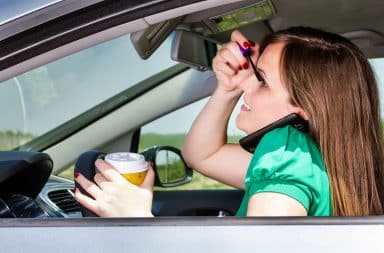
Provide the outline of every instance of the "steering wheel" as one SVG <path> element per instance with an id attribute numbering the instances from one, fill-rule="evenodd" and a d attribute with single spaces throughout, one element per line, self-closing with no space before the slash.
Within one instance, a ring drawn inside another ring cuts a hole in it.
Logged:
<path id="1" fill-rule="evenodd" d="M 48 180 L 53 168 L 53 162 L 48 154 L 37 152 L 15 151 L 0 151 L 0 218 L 5 218 L 16 217 L 20 218 L 49 216 L 36 204 L 35 199 L 42 189 Z"/>
<path id="2" fill-rule="evenodd" d="M 93 182 L 94 182 L 94 177 L 96 173 L 95 162 L 96 159 L 101 158 L 105 155 L 105 153 L 97 151 L 88 151 L 86 152 L 81 154 L 78 158 L 75 164 L 74 170 L 74 174 L 79 173 L 80 173 L 89 180 Z M 97 215 L 80 204 L 79 204 L 81 212 L 83 217 L 97 217 Z M 75 187 L 79 189 L 84 194 L 92 198 L 79 184 L 75 181 Z"/>

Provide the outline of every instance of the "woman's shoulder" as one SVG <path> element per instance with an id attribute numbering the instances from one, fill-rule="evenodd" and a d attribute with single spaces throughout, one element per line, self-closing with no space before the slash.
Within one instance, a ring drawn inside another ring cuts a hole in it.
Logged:
<path id="1" fill-rule="evenodd" d="M 286 126 L 286 127 L 274 129 L 266 134 L 261 140 L 255 151 L 251 161 L 249 169 L 267 176 L 286 174 L 292 177 L 296 176 L 301 178 L 304 176 L 311 176 L 308 174 L 317 173 L 321 173 L 325 172 L 324 166 L 320 151 L 315 141 L 307 134 L 299 131 L 291 126 Z"/>
<path id="2" fill-rule="evenodd" d="M 315 153 L 319 152 L 318 146 L 314 140 L 306 133 L 300 131 L 293 127 L 289 125 L 284 127 L 275 129 L 265 134 L 261 140 L 256 148 L 255 152 L 255 156 L 261 156 L 269 152 L 277 152 L 281 154 L 293 152 L 297 151 L 306 152 L 311 152 Z"/>
<path id="3" fill-rule="evenodd" d="M 319 148 L 313 139 L 308 135 L 297 130 L 290 126 L 277 129 L 270 132 L 263 137 L 256 149 L 248 168 L 245 180 L 246 189 L 250 195 L 260 192 L 276 192 L 288 195 L 296 199 L 305 206 L 309 214 L 312 215 L 320 204 L 326 207 L 324 210 L 329 210 L 329 181 Z M 313 208 L 309 203 L 316 203 Z"/>

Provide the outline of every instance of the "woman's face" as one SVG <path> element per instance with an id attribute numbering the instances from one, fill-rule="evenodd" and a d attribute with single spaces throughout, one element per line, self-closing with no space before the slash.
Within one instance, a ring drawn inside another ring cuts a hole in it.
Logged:
<path id="1" fill-rule="evenodd" d="M 256 79 L 255 75 L 250 75 L 241 85 L 244 92 L 243 98 L 244 102 L 238 115 L 236 122 L 238 128 L 249 134 L 256 131 L 269 124 L 293 112 L 299 113 L 300 108 L 292 106 L 289 102 L 289 95 L 285 84 L 282 82 L 280 74 L 280 58 L 284 44 L 280 43 L 275 43 L 267 46 L 262 54 L 259 58 L 256 67 L 260 75 L 264 81 L 260 82 Z"/>

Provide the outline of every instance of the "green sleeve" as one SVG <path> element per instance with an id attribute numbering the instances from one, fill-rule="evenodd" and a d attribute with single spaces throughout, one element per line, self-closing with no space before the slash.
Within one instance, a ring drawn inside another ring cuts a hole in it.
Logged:
<path id="1" fill-rule="evenodd" d="M 247 192 L 249 197 L 257 193 L 266 192 L 274 192 L 287 195 L 295 199 L 303 205 L 308 212 L 310 206 L 313 199 L 313 187 L 316 183 L 316 177 L 314 174 L 314 163 L 310 152 L 311 146 L 308 142 L 307 136 L 290 127 L 285 127 L 274 130 L 263 137 L 256 150 L 249 167 L 245 181 Z"/>

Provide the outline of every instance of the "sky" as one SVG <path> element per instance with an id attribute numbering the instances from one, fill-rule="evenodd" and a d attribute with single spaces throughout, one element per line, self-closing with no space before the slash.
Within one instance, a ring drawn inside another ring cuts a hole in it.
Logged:
<path id="1" fill-rule="evenodd" d="M 379 90 L 380 96 L 381 104 L 384 105 L 384 58 L 379 58 L 375 59 L 371 59 L 370 62 L 375 72 L 378 83 Z M 382 118 L 384 115 L 384 106 L 382 106 Z"/>

